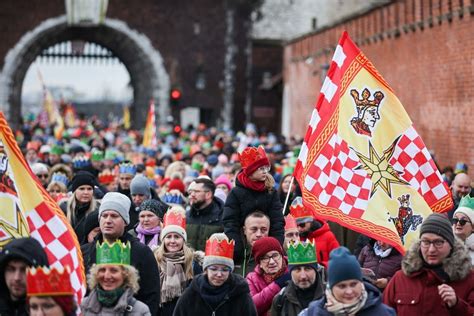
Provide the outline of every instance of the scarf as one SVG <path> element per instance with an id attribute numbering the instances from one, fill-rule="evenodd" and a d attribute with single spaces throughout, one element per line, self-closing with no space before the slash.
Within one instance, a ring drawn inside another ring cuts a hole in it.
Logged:
<path id="1" fill-rule="evenodd" d="M 126 290 L 122 287 L 117 288 L 109 291 L 103 290 L 99 285 L 96 290 L 97 294 L 97 298 L 99 302 L 103 307 L 107 307 L 107 308 L 115 306 L 117 302 Z"/>
<path id="2" fill-rule="evenodd" d="M 163 260 L 160 264 L 161 298 L 161 303 L 165 303 L 171 301 L 175 298 L 180 296 L 183 292 L 186 285 L 186 277 L 183 269 L 184 263 L 184 252 L 182 249 L 181 251 L 172 253 L 164 253 Z"/>
<path id="3" fill-rule="evenodd" d="M 363 308 L 367 300 L 368 295 L 363 284 L 362 294 L 357 301 L 351 304 L 345 304 L 338 301 L 336 299 L 333 295 L 331 289 L 327 288 L 325 293 L 327 301 L 325 306 L 328 312 L 332 313 L 337 316 L 354 315 Z"/>
<path id="4" fill-rule="evenodd" d="M 285 273 L 287 268 L 287 264 L 285 260 L 283 258 L 282 267 L 277 273 L 271 275 L 269 274 L 263 273 L 263 277 L 265 282 L 267 285 L 269 284 L 279 277 Z M 263 272 L 263 269 L 262 270 Z"/>
<path id="5" fill-rule="evenodd" d="M 151 229 L 147 229 L 143 228 L 141 224 L 139 224 L 136 229 L 137 233 L 137 236 L 141 243 L 146 244 L 145 239 L 146 235 L 150 236 L 150 235 L 154 237 L 149 241 L 147 245 L 152 249 L 155 249 L 158 245 L 158 239 L 161 231 L 161 227 L 159 226 L 156 227 Z"/>
<path id="6" fill-rule="evenodd" d="M 316 278 L 314 283 L 308 288 L 304 289 L 298 288 L 300 287 L 295 286 L 296 296 L 302 308 L 303 309 L 304 309 L 308 306 L 310 302 L 314 300 L 315 292 L 316 294 L 316 287 L 319 286 L 319 285 Z"/>
<path id="7" fill-rule="evenodd" d="M 252 190 L 260 192 L 266 191 L 265 182 L 251 180 L 245 173 L 241 171 L 238 175 L 237 178 L 240 183 L 245 187 Z"/>
<path id="8" fill-rule="evenodd" d="M 430 265 L 423 260 L 423 265 L 426 269 L 431 270 L 444 282 L 447 283 L 451 282 L 450 277 L 445 271 L 442 264 L 440 265 Z"/>
<path id="9" fill-rule="evenodd" d="M 230 275 L 226 282 L 222 286 L 216 287 L 210 284 L 208 280 L 207 275 L 203 275 L 199 279 L 198 285 L 200 294 L 204 301 L 205 301 L 214 309 L 218 307 L 222 303 L 229 292 L 231 287 Z"/>
<path id="10" fill-rule="evenodd" d="M 385 250 L 381 250 L 383 249 L 376 243 L 375 243 L 373 248 L 374 252 L 377 256 L 381 258 L 385 258 L 389 256 L 393 248 L 391 247 Z"/>

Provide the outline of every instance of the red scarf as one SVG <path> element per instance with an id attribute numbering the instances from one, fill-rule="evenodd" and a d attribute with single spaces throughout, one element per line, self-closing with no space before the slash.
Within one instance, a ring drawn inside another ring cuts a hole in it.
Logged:
<path id="1" fill-rule="evenodd" d="M 263 276 L 264 280 L 267 285 L 271 283 L 276 279 L 284 274 L 287 270 L 287 264 L 285 259 L 283 258 L 282 258 L 283 260 L 281 269 L 275 274 L 272 275 L 264 273 L 262 268 Z"/>
<path id="2" fill-rule="evenodd" d="M 262 192 L 266 190 L 265 183 L 266 182 L 258 181 L 254 181 L 249 178 L 245 173 L 241 171 L 237 176 L 238 180 L 243 186 L 247 188 L 255 191 Z"/>

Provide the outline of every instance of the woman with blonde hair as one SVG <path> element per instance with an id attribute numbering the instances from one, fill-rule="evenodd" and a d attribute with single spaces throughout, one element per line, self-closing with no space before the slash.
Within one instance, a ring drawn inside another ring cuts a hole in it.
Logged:
<path id="1" fill-rule="evenodd" d="M 85 227 L 85 219 L 88 214 L 99 209 L 99 204 L 94 197 L 93 192 L 96 181 L 95 177 L 90 173 L 86 171 L 79 171 L 73 178 L 71 182 L 71 190 L 73 193 L 67 200 L 60 203 L 60 207 L 66 215 L 67 218 L 77 235 L 80 244 L 87 243 L 86 237 L 84 233 Z"/>
<path id="2" fill-rule="evenodd" d="M 181 180 L 183 180 L 185 176 L 186 172 L 186 165 L 184 162 L 180 161 L 176 161 L 172 163 L 166 168 L 166 169 L 164 178 L 168 178 L 173 179 L 178 178 Z"/>
<path id="3" fill-rule="evenodd" d="M 201 263 L 204 257 L 203 253 L 199 251 L 195 252 L 191 248 L 186 245 L 187 236 L 185 228 L 186 222 L 184 213 L 171 209 L 164 215 L 164 226 L 160 235 L 161 243 L 159 247 L 155 250 L 155 257 L 158 263 L 160 270 L 161 297 L 160 308 L 161 315 L 172 315 L 179 298 L 195 276 L 202 272 Z"/>

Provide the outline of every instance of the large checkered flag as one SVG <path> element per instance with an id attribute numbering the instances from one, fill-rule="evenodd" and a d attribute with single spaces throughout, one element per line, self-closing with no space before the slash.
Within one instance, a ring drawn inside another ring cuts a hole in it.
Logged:
<path id="1" fill-rule="evenodd" d="M 7 157 L 2 152 L 2 179 L 8 179 L 8 183 L 13 182 L 11 196 L 18 196 L 13 200 L 17 205 L 18 209 L 14 208 L 10 210 L 22 222 L 26 220 L 30 236 L 38 240 L 47 253 L 50 266 L 61 267 L 69 266 L 71 273 L 71 282 L 76 294 L 79 305 L 85 292 L 85 279 L 83 263 L 80 247 L 75 234 L 60 208 L 44 189 L 32 172 L 21 152 L 2 112 L 0 112 L 0 140 L 3 144 Z M 6 213 L 7 200 L 3 199 L 4 204 L 0 216 L 0 223 L 11 222 L 12 216 Z M 23 236 L 29 233 L 19 231 Z M 11 234 L 12 239 L 18 234 Z"/>
<path id="2" fill-rule="evenodd" d="M 453 207 L 449 191 L 424 144 L 403 107 L 391 88 L 367 58 L 351 40 L 345 32 L 339 42 L 315 107 L 312 114 L 295 170 L 294 175 L 301 187 L 305 206 L 311 208 L 316 216 L 333 221 L 369 236 L 389 243 L 402 252 L 417 235 L 417 231 L 424 218 L 432 212 L 445 212 Z"/>

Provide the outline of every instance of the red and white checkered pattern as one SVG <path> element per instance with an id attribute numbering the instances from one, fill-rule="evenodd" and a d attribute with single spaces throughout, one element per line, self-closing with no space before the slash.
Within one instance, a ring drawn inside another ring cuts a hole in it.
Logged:
<path id="1" fill-rule="evenodd" d="M 354 170 L 360 163 L 356 154 L 349 148 L 347 143 L 335 134 L 334 134 L 309 169 L 304 181 L 304 187 L 315 195 L 321 204 L 338 209 L 352 217 L 360 218 L 367 207 L 372 185 L 370 178 L 364 169 Z"/>
<path id="2" fill-rule="evenodd" d="M 27 213 L 27 219 L 30 230 L 31 237 L 37 239 L 43 247 L 48 256 L 49 261 L 51 266 L 60 267 L 69 266 L 71 271 L 71 284 L 77 295 L 78 300 L 81 300 L 85 293 L 84 281 L 81 273 L 80 264 L 77 253 L 78 249 L 76 249 L 72 235 L 60 217 L 43 202 L 34 209 Z"/>
<path id="3" fill-rule="evenodd" d="M 393 156 L 390 160 L 390 164 L 397 170 L 403 170 L 401 176 L 405 181 L 409 182 L 411 186 L 419 192 L 430 206 L 449 194 L 441 176 L 431 156 L 421 138 L 412 125 L 401 136 L 396 145 Z"/>

